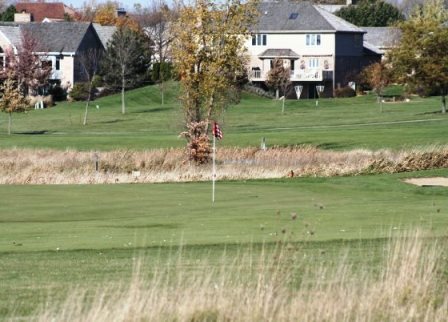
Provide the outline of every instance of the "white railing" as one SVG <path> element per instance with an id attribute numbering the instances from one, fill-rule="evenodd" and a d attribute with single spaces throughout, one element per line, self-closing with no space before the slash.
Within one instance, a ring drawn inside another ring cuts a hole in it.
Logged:
<path id="1" fill-rule="evenodd" d="M 306 70 L 301 70 L 295 71 L 294 75 L 291 80 L 310 81 L 321 81 L 322 79 L 322 70 L 312 69 L 304 69 Z"/>
<path id="2" fill-rule="evenodd" d="M 333 76 L 333 71 L 324 71 L 321 69 L 306 69 L 302 70 L 292 70 L 290 74 L 290 81 L 316 81 L 331 80 Z M 263 81 L 267 79 L 268 71 L 255 70 L 251 70 L 249 76 L 250 80 Z"/>

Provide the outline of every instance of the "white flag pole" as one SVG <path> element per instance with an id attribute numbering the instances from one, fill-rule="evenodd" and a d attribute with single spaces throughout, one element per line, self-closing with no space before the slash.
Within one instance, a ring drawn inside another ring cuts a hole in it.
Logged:
<path id="1" fill-rule="evenodd" d="M 216 202 L 215 201 L 215 189 L 216 171 L 215 161 L 216 147 L 216 137 L 214 132 L 213 134 L 213 156 L 212 177 L 212 203 Z"/>

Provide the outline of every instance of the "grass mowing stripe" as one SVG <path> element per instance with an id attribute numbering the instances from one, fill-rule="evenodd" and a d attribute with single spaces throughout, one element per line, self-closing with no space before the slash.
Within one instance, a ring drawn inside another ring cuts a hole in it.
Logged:
<path id="1" fill-rule="evenodd" d="M 343 238 L 359 238 L 361 232 L 364 238 L 380 237 L 388 233 L 392 226 L 401 229 L 406 227 L 421 226 L 437 235 L 447 233 L 448 188 L 424 188 L 411 186 L 402 182 L 402 178 L 415 176 L 406 172 L 405 174 L 331 178 L 300 178 L 268 181 L 264 180 L 241 182 L 218 182 L 215 206 L 211 204 L 211 183 L 156 184 L 25 186 L 16 185 L 0 186 L 2 197 L 0 204 L 0 251 L 11 251 L 24 252 L 60 249 L 107 248 L 122 248 L 129 244 L 138 242 L 140 246 L 177 245 L 183 240 L 189 244 L 209 244 L 274 241 L 287 235 L 293 240 L 327 240 Z M 428 175 L 441 176 L 448 175 L 447 169 L 424 172 Z M 290 220 L 292 211 L 298 214 L 297 220 Z"/>

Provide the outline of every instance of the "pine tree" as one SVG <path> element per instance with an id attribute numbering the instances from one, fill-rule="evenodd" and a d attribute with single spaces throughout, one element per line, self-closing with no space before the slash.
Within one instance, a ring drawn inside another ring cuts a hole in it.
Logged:
<path id="1" fill-rule="evenodd" d="M 106 84 L 112 87 L 121 89 L 122 103 L 122 112 L 124 115 L 126 111 L 125 102 L 125 88 L 133 88 L 143 84 L 143 82 L 149 78 L 149 71 L 151 58 L 150 43 L 149 39 L 142 33 L 138 32 L 126 27 L 121 27 L 117 29 L 108 45 L 102 64 L 102 72 Z"/>

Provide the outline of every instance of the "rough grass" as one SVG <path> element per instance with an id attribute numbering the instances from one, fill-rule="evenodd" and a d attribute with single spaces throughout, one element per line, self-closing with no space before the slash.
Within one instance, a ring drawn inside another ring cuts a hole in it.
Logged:
<path id="1" fill-rule="evenodd" d="M 83 152 L 72 150 L 7 149 L 2 151 L 0 158 L 0 184 L 76 184 L 177 182 L 211 180 L 211 164 L 198 166 L 185 161 L 186 157 L 183 149 L 160 149 L 145 151 L 118 150 L 103 152 Z M 448 167 L 448 146 L 434 146 L 426 148 L 396 151 L 388 150 L 373 151 L 360 149 L 351 151 L 328 151 L 309 146 L 287 148 L 277 147 L 265 151 L 257 148 L 222 148 L 217 150 L 218 180 L 266 179 L 299 176 L 329 176 L 352 175 L 371 173 L 392 173 Z M 96 169 L 98 159 L 98 172 Z"/>
<path id="2" fill-rule="evenodd" d="M 347 254 L 341 253 L 334 263 L 324 263 L 320 266 L 310 265 L 303 250 L 291 244 L 282 244 L 273 250 L 262 249 L 256 253 L 250 252 L 234 255 L 231 261 L 223 254 L 222 266 L 210 266 L 206 261 L 199 263 L 192 269 L 183 265 L 182 255 L 159 263 L 150 275 L 138 260 L 131 281 L 118 286 L 106 285 L 97 289 L 94 293 L 81 289 L 70 291 L 65 300 L 52 299 L 40 310 L 27 320 L 34 321 L 336 321 L 445 321 L 448 308 L 447 268 L 446 250 L 441 240 L 426 242 L 418 231 L 413 233 L 403 233 L 400 238 L 392 240 L 384 247 L 380 265 L 373 268 L 366 262 L 355 269 L 347 259 Z"/>

